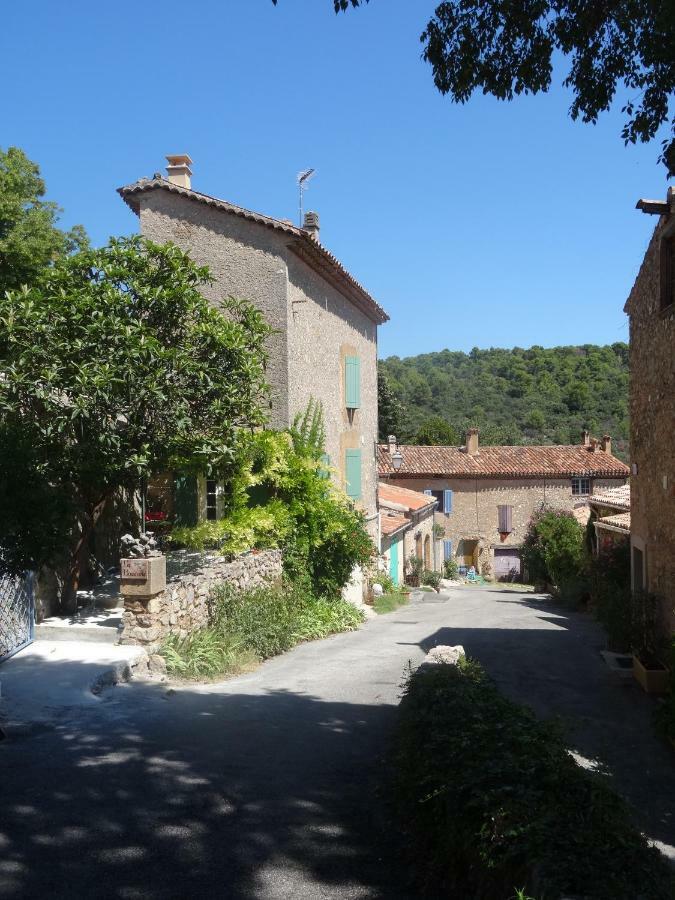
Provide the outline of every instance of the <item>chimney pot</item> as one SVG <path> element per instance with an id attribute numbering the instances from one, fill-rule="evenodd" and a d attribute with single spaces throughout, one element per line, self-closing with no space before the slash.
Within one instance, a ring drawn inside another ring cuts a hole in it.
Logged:
<path id="1" fill-rule="evenodd" d="M 178 155 L 167 155 L 166 158 L 168 163 L 167 172 L 169 182 L 182 187 L 189 189 L 191 188 L 191 178 L 192 172 L 190 168 L 192 164 L 192 159 L 186 154 L 180 154 Z"/>
<path id="2" fill-rule="evenodd" d="M 610 455 L 612 451 L 612 444 L 610 435 L 606 434 L 602 436 L 601 449 Z"/>
<path id="3" fill-rule="evenodd" d="M 588 431 L 583 429 L 582 434 L 582 445 L 587 446 L 590 444 L 590 435 Z"/>
<path id="4" fill-rule="evenodd" d="M 313 238 L 318 242 L 319 241 L 320 227 L 319 216 L 317 212 L 313 211 L 309 211 L 304 214 L 303 228 Z"/>
<path id="5" fill-rule="evenodd" d="M 465 450 L 468 455 L 473 456 L 477 455 L 479 450 L 479 432 L 478 428 L 471 428 L 467 430 L 466 437 L 466 443 Z"/>
<path id="6" fill-rule="evenodd" d="M 388 437 L 389 453 L 392 454 L 397 450 L 398 444 L 397 439 L 395 435 L 389 435 Z"/>
<path id="7" fill-rule="evenodd" d="M 596 438 L 591 438 L 590 441 L 590 450 L 591 452 L 595 452 L 597 451 L 599 442 Z"/>

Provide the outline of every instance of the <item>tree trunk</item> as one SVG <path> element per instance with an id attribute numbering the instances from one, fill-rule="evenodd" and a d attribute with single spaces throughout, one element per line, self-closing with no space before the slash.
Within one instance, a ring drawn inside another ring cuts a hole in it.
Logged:
<path id="1" fill-rule="evenodd" d="M 91 508 L 82 525 L 81 532 L 76 544 L 71 554 L 68 574 L 64 586 L 61 605 L 65 614 L 75 614 L 77 610 L 77 593 L 79 589 L 83 574 L 88 564 L 88 550 L 89 540 L 100 517 L 109 499 L 109 495 L 107 494 Z"/>

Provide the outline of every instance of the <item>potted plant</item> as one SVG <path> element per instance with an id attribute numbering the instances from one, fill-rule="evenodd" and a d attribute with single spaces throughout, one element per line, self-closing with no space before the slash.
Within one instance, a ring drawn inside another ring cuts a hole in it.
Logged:
<path id="1" fill-rule="evenodd" d="M 660 616 L 661 605 L 658 598 L 652 594 L 642 592 L 634 594 L 633 600 L 633 675 L 646 693 L 662 694 L 668 692 L 669 682 L 669 671 L 661 661 L 664 649 L 664 631 L 661 627 Z"/>
<path id="2" fill-rule="evenodd" d="M 413 554 L 410 555 L 408 562 L 408 578 L 412 587 L 419 587 L 421 582 L 421 577 L 424 570 L 424 563 L 422 559 Z"/>

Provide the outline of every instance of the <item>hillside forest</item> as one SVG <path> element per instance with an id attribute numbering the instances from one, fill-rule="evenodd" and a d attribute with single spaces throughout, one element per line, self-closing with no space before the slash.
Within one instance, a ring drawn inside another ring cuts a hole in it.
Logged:
<path id="1" fill-rule="evenodd" d="M 380 440 L 386 440 L 388 434 L 396 434 L 401 443 L 438 444 L 461 444 L 467 427 L 478 426 L 482 444 L 559 444 L 580 443 L 583 428 L 599 437 L 608 432 L 613 438 L 613 453 L 625 460 L 628 455 L 628 344 L 615 343 L 608 346 L 585 345 L 548 348 L 474 349 L 469 353 L 446 350 L 405 358 L 394 356 L 379 361 Z"/>

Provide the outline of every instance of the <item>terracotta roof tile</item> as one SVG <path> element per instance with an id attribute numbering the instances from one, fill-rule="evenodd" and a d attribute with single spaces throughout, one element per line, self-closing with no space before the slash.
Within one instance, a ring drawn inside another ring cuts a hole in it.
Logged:
<path id="1" fill-rule="evenodd" d="M 597 520 L 597 522 L 600 526 L 607 525 L 630 532 L 631 518 L 630 511 L 609 516 L 603 517 Z"/>
<path id="2" fill-rule="evenodd" d="M 390 503 L 405 507 L 410 511 L 416 511 L 425 507 L 436 503 L 436 499 L 432 496 L 395 485 L 383 482 L 378 483 L 378 498 L 380 505 L 385 506 Z"/>
<path id="3" fill-rule="evenodd" d="M 630 510 L 630 485 L 626 484 L 612 488 L 604 489 L 598 493 L 589 498 L 590 503 L 621 509 Z"/>
<path id="4" fill-rule="evenodd" d="M 394 515 L 382 515 L 380 525 L 381 533 L 386 536 L 393 534 L 399 530 L 407 527 L 411 527 L 411 521 L 404 516 Z"/>
<path id="5" fill-rule="evenodd" d="M 624 463 L 599 448 L 592 453 L 586 445 L 542 446 L 482 446 L 476 456 L 467 455 L 463 447 L 406 445 L 398 447 L 403 456 L 402 468 L 394 475 L 398 478 L 426 476 L 484 478 L 490 477 L 515 478 L 576 477 L 574 476 L 621 478 L 628 477 L 630 470 Z M 388 445 L 380 445 L 378 449 L 378 467 L 380 476 L 394 474 L 389 458 Z"/>
<path id="6" fill-rule="evenodd" d="M 376 323 L 381 324 L 389 320 L 388 314 L 347 270 L 336 257 L 305 230 L 285 221 L 254 212 L 215 197 L 177 185 L 162 177 L 142 178 L 131 184 L 118 188 L 118 192 L 130 208 L 138 215 L 140 208 L 138 197 L 142 193 L 158 189 L 165 190 L 257 223 L 292 236 L 295 240 L 291 245 L 291 249 L 309 265 L 320 273 Z"/>

